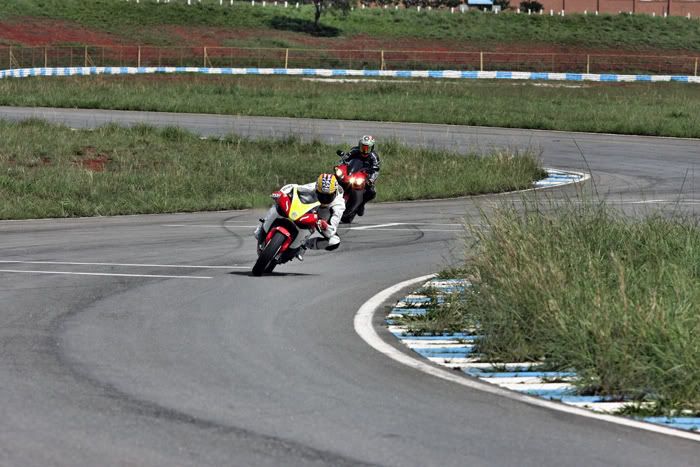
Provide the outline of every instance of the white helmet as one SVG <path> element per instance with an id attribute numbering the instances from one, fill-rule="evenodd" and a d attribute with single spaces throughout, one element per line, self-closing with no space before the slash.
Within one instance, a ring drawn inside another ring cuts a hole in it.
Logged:
<path id="1" fill-rule="evenodd" d="M 362 156 L 366 157 L 374 150 L 375 142 L 375 138 L 370 135 L 364 135 L 359 141 L 358 145 Z"/>

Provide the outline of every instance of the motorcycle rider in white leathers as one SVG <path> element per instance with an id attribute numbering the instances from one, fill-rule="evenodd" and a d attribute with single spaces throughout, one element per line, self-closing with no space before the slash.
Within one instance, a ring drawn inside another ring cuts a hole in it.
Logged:
<path id="1" fill-rule="evenodd" d="M 302 229 L 290 248 L 298 248 L 297 258 L 303 261 L 303 254 L 306 249 L 319 249 L 323 248 L 329 251 L 337 249 L 340 244 L 340 238 L 337 233 L 337 229 L 345 209 L 345 202 L 343 196 L 343 191 L 333 174 L 320 174 L 315 184 L 314 182 L 302 185 L 290 184 L 284 186 L 279 190 L 287 194 L 291 194 L 294 188 L 297 187 L 297 193 L 314 197 L 319 201 L 320 205 L 317 212 L 319 217 L 318 230 L 322 237 L 314 236 L 314 232 L 306 229 Z M 260 242 L 269 230 L 273 223 L 279 216 L 276 206 L 274 204 L 268 211 L 262 222 L 255 230 L 254 237 Z"/>

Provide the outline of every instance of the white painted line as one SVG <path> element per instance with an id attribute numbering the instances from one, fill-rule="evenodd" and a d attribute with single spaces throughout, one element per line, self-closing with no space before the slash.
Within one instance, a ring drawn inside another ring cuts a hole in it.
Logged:
<path id="1" fill-rule="evenodd" d="M 250 225 L 240 225 L 218 224 L 162 224 L 162 227 L 185 227 L 208 228 L 244 228 L 248 229 L 249 228 L 253 229 L 260 224 Z"/>
<path id="2" fill-rule="evenodd" d="M 72 262 L 50 261 L 33 261 L 11 260 L 0 260 L 0 263 L 7 264 L 22 264 L 73 265 L 85 265 L 108 266 L 133 267 L 171 268 L 179 268 L 194 269 L 198 268 L 205 269 L 248 269 L 248 266 L 221 266 L 199 265 L 177 265 L 155 264 L 127 263 L 115 263 L 93 262 Z"/>
<path id="3" fill-rule="evenodd" d="M 461 232 L 461 229 L 437 229 L 415 228 L 404 228 L 396 227 L 392 228 L 372 227 L 371 230 L 386 231 L 398 232 L 402 231 L 421 232 Z M 370 230 L 371 229 L 366 229 L 362 229 L 358 227 L 351 227 L 346 230 Z"/>
<path id="4" fill-rule="evenodd" d="M 623 203 L 625 204 L 645 204 L 662 203 L 666 203 L 670 202 L 669 200 L 657 199 L 653 200 L 649 200 L 631 201 L 627 201 Z"/>
<path id="5" fill-rule="evenodd" d="M 395 226 L 402 225 L 407 225 L 403 223 L 387 223 L 385 224 L 370 225 L 358 227 L 351 227 L 347 230 L 366 230 L 385 227 Z"/>
<path id="6" fill-rule="evenodd" d="M 195 279 L 211 279 L 214 277 L 202 276 L 188 276 L 166 275 L 147 275 L 131 274 L 109 273 L 100 273 L 78 272 L 56 271 L 19 270 L 0 269 L 0 273 L 20 273 L 43 274 L 72 275 L 104 276 L 125 277 L 159 278 Z"/>
<path id="7" fill-rule="evenodd" d="M 687 432 L 627 418 L 599 413 L 509 391 L 489 383 L 467 377 L 445 369 L 432 366 L 422 359 L 415 358 L 386 343 L 377 333 L 372 323 L 374 315 L 391 296 L 408 287 L 414 286 L 436 276 L 434 274 L 419 277 L 396 284 L 381 291 L 372 297 L 359 308 L 354 318 L 354 328 L 357 334 L 373 348 L 391 359 L 422 372 L 473 389 L 504 397 L 539 407 L 616 424 L 700 442 L 700 433 Z"/>

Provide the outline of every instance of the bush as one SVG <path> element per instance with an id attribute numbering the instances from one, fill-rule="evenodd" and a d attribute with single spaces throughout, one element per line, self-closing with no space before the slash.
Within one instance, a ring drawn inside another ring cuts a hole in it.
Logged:
<path id="1" fill-rule="evenodd" d="M 543 9 L 543 5 L 539 2 L 535 0 L 530 0 L 532 1 L 525 0 L 520 3 L 520 7 L 521 11 L 531 11 L 534 13 L 538 13 Z"/>

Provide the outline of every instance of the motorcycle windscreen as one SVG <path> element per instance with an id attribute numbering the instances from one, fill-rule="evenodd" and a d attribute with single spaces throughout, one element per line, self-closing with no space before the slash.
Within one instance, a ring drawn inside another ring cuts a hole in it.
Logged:
<path id="1" fill-rule="evenodd" d="M 308 212 L 321 205 L 315 198 L 304 193 L 299 193 L 295 186 L 292 193 L 292 200 L 289 212 L 289 218 L 294 221 L 297 220 Z"/>

